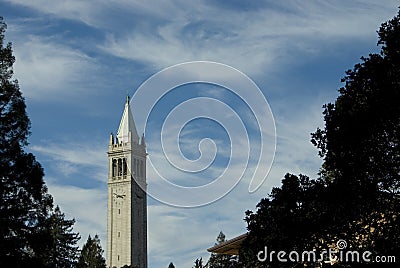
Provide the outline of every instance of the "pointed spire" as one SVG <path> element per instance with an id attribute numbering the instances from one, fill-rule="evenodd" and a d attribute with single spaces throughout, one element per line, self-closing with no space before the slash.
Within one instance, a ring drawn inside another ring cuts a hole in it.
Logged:
<path id="1" fill-rule="evenodd" d="M 133 117 L 130 107 L 129 102 L 129 96 L 127 96 L 124 110 L 119 127 L 117 134 L 118 143 L 119 142 L 125 143 L 130 141 L 130 135 L 128 134 L 131 134 L 132 142 L 135 143 L 139 143 L 139 139 Z"/>

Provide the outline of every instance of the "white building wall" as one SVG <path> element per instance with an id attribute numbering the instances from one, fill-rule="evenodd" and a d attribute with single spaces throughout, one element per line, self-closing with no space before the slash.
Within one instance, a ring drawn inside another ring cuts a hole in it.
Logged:
<path id="1" fill-rule="evenodd" d="M 146 153 L 145 146 L 140 144 L 128 142 L 123 144 L 110 144 L 108 153 L 109 159 L 108 186 L 107 239 L 107 253 L 106 257 L 107 267 L 115 267 L 119 268 L 125 265 L 135 265 L 141 268 L 147 268 L 147 197 L 145 191 L 141 189 L 132 176 L 135 176 L 136 180 L 142 187 L 146 187 Z M 126 175 L 120 176 L 113 176 L 113 160 L 122 159 L 124 158 L 127 160 L 127 168 Z M 142 170 L 138 169 L 138 166 L 134 166 L 134 159 L 140 163 Z"/>

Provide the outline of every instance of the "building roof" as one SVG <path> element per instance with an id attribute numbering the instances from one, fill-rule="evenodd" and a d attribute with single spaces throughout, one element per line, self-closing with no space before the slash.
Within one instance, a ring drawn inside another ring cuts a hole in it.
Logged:
<path id="1" fill-rule="evenodd" d="M 213 253 L 225 254 L 232 255 L 238 255 L 242 243 L 247 236 L 247 233 L 245 233 L 222 243 L 214 246 L 206 250 Z"/>
<path id="2" fill-rule="evenodd" d="M 125 143 L 129 141 L 129 132 L 131 132 L 132 138 L 132 142 L 137 143 L 139 143 L 139 138 L 134 121 L 132 113 L 130 108 L 129 101 L 129 96 L 127 96 L 127 97 L 124 110 L 119 127 L 117 134 L 118 142 L 121 143 L 121 142 Z"/>

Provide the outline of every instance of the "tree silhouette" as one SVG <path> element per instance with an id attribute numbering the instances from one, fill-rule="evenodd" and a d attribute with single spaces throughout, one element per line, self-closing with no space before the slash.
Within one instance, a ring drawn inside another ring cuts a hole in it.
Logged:
<path id="1" fill-rule="evenodd" d="M 211 268 L 223 268 L 234 267 L 235 261 L 232 256 L 225 254 L 213 253 L 212 252 L 208 262 L 208 267 Z M 221 231 L 217 237 L 215 245 L 218 245 L 225 242 L 226 240 L 225 234 Z"/>
<path id="2" fill-rule="evenodd" d="M 248 225 L 249 234 L 243 243 L 240 253 L 240 261 L 243 267 L 316 267 L 327 265 L 322 262 L 313 262 L 305 261 L 284 263 L 275 259 L 263 263 L 257 260 L 257 254 L 267 246 L 271 250 L 288 252 L 295 250 L 299 252 L 313 250 L 317 252 L 334 246 L 339 239 L 345 239 L 349 250 L 367 250 L 376 255 L 398 255 L 400 248 L 400 121 L 400 11 L 395 18 L 382 24 L 378 32 L 381 52 L 361 58 L 362 62 L 347 71 L 342 81 L 344 85 L 339 91 L 340 95 L 334 103 L 325 104 L 323 113 L 326 126 L 312 134 L 312 143 L 319 148 L 319 154 L 324 161 L 319 178 L 312 180 L 305 176 L 287 174 L 283 180 L 281 187 L 274 188 L 269 196 L 261 200 L 255 212 L 247 211 L 245 219 Z M 378 263 L 352 263 L 338 262 L 335 267 L 376 267 Z M 393 264 L 385 263 L 385 267 L 397 267 Z"/>
<path id="3" fill-rule="evenodd" d="M 13 65 L 15 61 L 12 51 L 11 43 L 4 44 L 4 37 L 6 25 L 0 16 L 0 267 L 71 267 L 76 255 L 74 247 L 78 238 L 76 234 L 72 233 L 73 220 L 66 220 L 58 207 L 53 211 L 53 198 L 47 193 L 47 188 L 43 180 L 44 172 L 39 162 L 37 162 L 33 154 L 25 152 L 25 147 L 28 143 L 28 137 L 30 133 L 30 121 L 26 113 L 25 101 L 21 93 L 18 82 L 13 76 Z"/>
<path id="4" fill-rule="evenodd" d="M 93 239 L 92 239 L 90 235 L 88 237 L 87 241 L 84 245 L 81 251 L 77 265 L 77 268 L 105 268 L 106 266 L 105 258 L 103 256 L 104 250 L 102 249 L 98 235 L 96 234 Z"/>
<path id="5" fill-rule="evenodd" d="M 13 66 L 15 59 L 12 53 L 11 43 L 4 44 L 4 36 L 6 25 L 0 16 L 0 201 L 0 266 L 5 267 L 24 267 L 29 263 L 41 262 L 37 259 L 40 248 L 36 238 L 45 236 L 39 227 L 47 217 L 49 209 L 52 205 L 52 199 L 48 192 L 43 180 L 44 173 L 42 168 L 33 155 L 24 151 L 29 134 L 30 122 L 25 110 L 25 103 L 19 88 L 18 81 L 13 79 Z"/>

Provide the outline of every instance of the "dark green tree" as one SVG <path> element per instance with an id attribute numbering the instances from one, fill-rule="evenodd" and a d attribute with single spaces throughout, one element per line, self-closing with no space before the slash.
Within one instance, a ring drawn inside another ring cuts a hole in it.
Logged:
<path id="1" fill-rule="evenodd" d="M 393 254 L 400 251 L 400 114 L 400 11 L 395 18 L 382 24 L 378 32 L 378 43 L 381 47 L 380 54 L 371 54 L 367 57 L 363 57 L 361 62 L 346 72 L 346 76 L 342 80 L 344 86 L 339 90 L 340 94 L 335 103 L 330 103 L 324 106 L 325 128 L 317 130 L 312 136 L 312 142 L 320 149 L 319 154 L 324 158 L 324 164 L 321 170 L 321 176 L 330 186 L 329 202 L 336 205 L 331 207 L 331 213 L 338 216 L 334 223 L 335 228 L 330 232 L 339 235 L 345 234 L 355 247 L 362 248 L 367 248 L 377 254 Z M 362 235 L 363 239 L 356 239 Z"/>
<path id="2" fill-rule="evenodd" d="M 6 25 L 0 16 L 0 202 L 0 267 L 24 267 L 38 265 L 43 265 L 39 257 L 41 246 L 38 240 L 45 237 L 46 233 L 41 226 L 47 217 L 52 205 L 52 199 L 48 192 L 43 180 L 44 173 L 42 168 L 33 155 L 24 151 L 29 134 L 30 122 L 25 110 L 26 106 L 18 85 L 18 81 L 13 78 L 13 66 L 15 59 L 12 53 L 11 43 L 4 44 L 4 36 Z"/>
<path id="3" fill-rule="evenodd" d="M 202 258 L 197 259 L 195 260 L 193 268 L 204 268 L 208 266 L 206 265 L 204 265 L 203 262 Z"/>
<path id="4" fill-rule="evenodd" d="M 97 234 L 96 234 L 92 240 L 90 234 L 86 242 L 81 251 L 79 259 L 76 267 L 79 268 L 105 268 L 106 266 L 105 258 L 103 256 L 104 251 L 101 246 L 100 240 Z"/>
<path id="5" fill-rule="evenodd" d="M 47 220 L 46 230 L 50 231 L 51 238 L 44 252 L 43 253 L 43 257 L 46 261 L 46 265 L 49 267 L 75 267 L 79 256 L 79 247 L 76 245 L 80 238 L 79 234 L 73 232 L 74 219 L 70 220 L 66 219 L 64 213 L 62 213 L 60 209 L 57 205 L 53 213 Z"/>
<path id="6" fill-rule="evenodd" d="M 267 247 L 269 252 L 273 251 L 277 252 L 282 250 L 288 252 L 295 250 L 307 250 L 315 248 L 314 240 L 323 229 L 325 225 L 319 221 L 321 218 L 319 213 L 324 213 L 324 208 L 319 203 L 319 199 L 325 194 L 325 186 L 318 181 L 310 180 L 307 176 L 301 175 L 298 176 L 290 174 L 286 174 L 280 187 L 273 188 L 271 194 L 258 203 L 256 212 L 247 211 L 245 219 L 248 225 L 248 236 L 243 243 L 239 256 L 239 262 L 242 267 L 303 267 L 305 262 L 291 262 L 283 263 L 278 261 L 276 255 L 268 255 L 265 262 L 260 262 L 257 257 L 258 253 Z M 312 262 L 308 262 L 308 267 L 313 267 Z"/>
<path id="7" fill-rule="evenodd" d="M 215 253 L 211 253 L 211 255 L 208 262 L 208 267 L 211 268 L 223 268 L 234 267 L 235 262 L 236 263 L 235 259 L 231 255 Z M 218 245 L 225 242 L 226 240 L 225 234 L 221 231 L 217 237 L 215 245 Z"/>
<path id="8" fill-rule="evenodd" d="M 11 43 L 4 44 L 4 36 L 6 25 L 0 16 L 0 267 L 71 267 L 75 263 L 77 251 L 76 243 L 79 237 L 71 231 L 75 220 L 66 220 L 58 207 L 53 212 L 53 201 L 43 180 L 44 172 L 40 164 L 36 160 L 33 154 L 25 152 L 24 148 L 28 143 L 28 137 L 30 133 L 30 121 L 26 113 L 26 107 L 17 80 L 13 78 L 13 66 L 15 59 L 12 53 Z"/>
<path id="9" fill-rule="evenodd" d="M 170 263 L 168 267 L 169 268 L 175 268 L 174 264 L 171 262 Z"/>
<path id="10" fill-rule="evenodd" d="M 362 62 L 354 66 L 353 70 L 348 70 L 342 81 L 344 85 L 339 91 L 340 95 L 335 102 L 324 105 L 325 128 L 312 133 L 312 142 L 320 149 L 319 154 L 324 160 L 319 179 L 311 180 L 304 176 L 286 175 L 280 187 L 273 189 L 270 195 L 258 204 L 256 212 L 246 211 L 249 234 L 242 247 L 240 254 L 240 261 L 244 267 L 305 267 L 319 267 L 324 263 L 310 263 L 304 262 L 286 263 L 278 262 L 276 257 L 270 262 L 257 262 L 256 255 L 266 246 L 271 250 L 298 251 L 321 250 L 333 245 L 339 239 L 345 239 L 350 250 L 369 250 L 375 255 L 397 255 L 400 250 L 400 142 L 400 11 L 396 17 L 382 25 L 378 32 L 381 52 L 361 58 Z M 334 267 L 397 267 L 388 263 L 380 266 L 376 263 L 338 263 Z"/>

